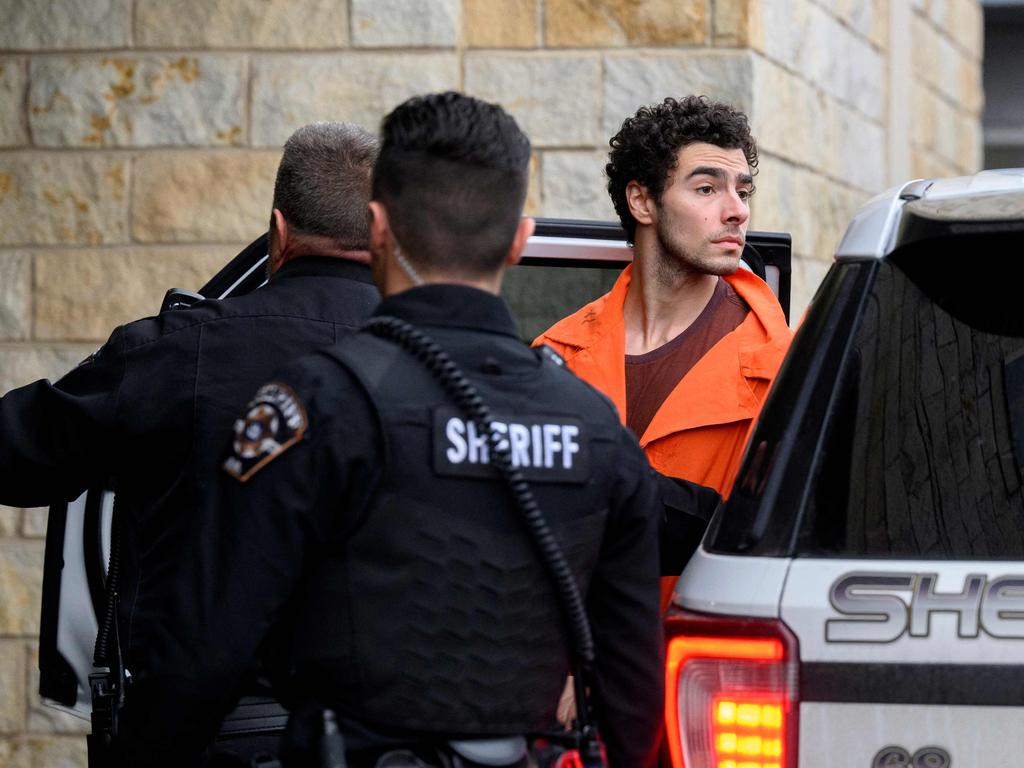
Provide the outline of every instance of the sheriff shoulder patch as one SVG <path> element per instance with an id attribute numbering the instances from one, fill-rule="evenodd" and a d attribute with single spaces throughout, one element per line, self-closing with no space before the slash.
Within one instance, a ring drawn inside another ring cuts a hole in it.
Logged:
<path id="1" fill-rule="evenodd" d="M 236 420 L 231 454 L 222 465 L 224 470 L 244 483 L 266 465 L 300 440 L 306 431 L 308 423 L 306 412 L 294 391 L 286 385 L 274 382 L 262 386 L 249 404 L 244 418 Z"/>

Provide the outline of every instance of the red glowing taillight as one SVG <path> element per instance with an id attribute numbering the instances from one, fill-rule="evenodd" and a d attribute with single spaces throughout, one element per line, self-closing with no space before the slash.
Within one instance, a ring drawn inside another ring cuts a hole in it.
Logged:
<path id="1" fill-rule="evenodd" d="M 673 768 L 795 768 L 798 709 L 797 679 L 798 663 L 797 641 L 779 621 L 741 619 L 695 614 L 673 609 L 666 619 L 668 646 L 666 656 L 666 701 L 665 712 L 668 742 Z"/>

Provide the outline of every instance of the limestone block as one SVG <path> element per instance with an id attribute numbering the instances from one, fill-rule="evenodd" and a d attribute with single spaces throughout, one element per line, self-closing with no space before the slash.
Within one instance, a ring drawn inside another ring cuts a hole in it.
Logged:
<path id="1" fill-rule="evenodd" d="M 957 116 L 957 148 L 955 154 L 955 158 L 959 173 L 972 174 L 981 169 L 983 164 L 983 141 L 980 121 L 975 115 L 961 112 Z"/>
<path id="2" fill-rule="evenodd" d="M 983 110 L 985 99 L 984 88 L 982 80 L 982 67 L 977 60 L 969 56 L 960 56 L 959 63 L 957 101 L 971 113 L 980 114 Z"/>
<path id="3" fill-rule="evenodd" d="M 123 157 L 104 155 L 30 152 L 0 155 L 0 245 L 63 244 L 97 244 L 124 242 L 127 232 L 127 160 Z"/>
<path id="4" fill-rule="evenodd" d="M 936 103 L 939 99 L 928 86 L 919 80 L 915 80 L 910 86 L 911 104 L 911 113 L 913 115 L 914 129 L 910 134 L 911 144 L 934 150 L 936 143 Z"/>
<path id="5" fill-rule="evenodd" d="M 45 507 L 25 508 L 22 513 L 21 535 L 26 538 L 45 538 L 47 527 L 48 514 L 49 510 Z"/>
<path id="6" fill-rule="evenodd" d="M 602 144 L 619 130 L 624 119 L 633 115 L 640 106 L 658 103 L 668 96 L 679 97 L 691 94 L 703 94 L 713 99 L 726 102 L 741 110 L 749 113 L 754 104 L 753 83 L 753 55 L 748 51 L 693 50 L 661 54 L 608 54 L 605 58 L 605 72 Z"/>
<path id="7" fill-rule="evenodd" d="M 845 38 L 846 45 L 840 56 L 844 63 L 844 75 L 840 98 L 852 105 L 869 117 L 879 121 L 884 119 L 887 112 L 886 69 L 884 57 L 870 44 L 848 33 Z"/>
<path id="8" fill-rule="evenodd" d="M 0 593 L 5 597 L 0 603 L 0 636 L 37 635 L 42 576 L 43 542 L 38 540 L 2 539 L 0 543 Z"/>
<path id="9" fill-rule="evenodd" d="M 529 177 L 527 195 L 524 205 L 523 216 L 543 216 L 541 203 L 542 197 L 540 170 L 541 158 L 540 153 L 534 151 L 531 156 L 529 166 Z"/>
<path id="10" fill-rule="evenodd" d="M 683 4 L 672 0 L 547 0 L 544 4 L 544 39 L 547 47 L 589 47 L 644 46 L 703 44 L 707 42 L 710 0 L 691 0 Z"/>
<path id="11" fill-rule="evenodd" d="M 25 60 L 17 58 L 0 58 L 0 147 L 24 145 L 28 142 L 28 136 L 24 106 L 24 98 L 28 80 Z"/>
<path id="12" fill-rule="evenodd" d="M 824 204 L 820 209 L 823 213 L 823 219 L 813 242 L 812 255 L 825 261 L 831 261 L 842 238 L 848 227 L 850 221 L 859 208 L 879 190 L 864 191 L 843 186 L 823 177 L 819 177 L 819 183 L 815 190 Z"/>
<path id="13" fill-rule="evenodd" d="M 844 63 L 836 53 L 848 47 L 853 36 L 846 28 L 839 24 L 831 14 L 815 4 L 807 7 L 806 24 L 802 43 L 795 53 L 795 69 L 812 83 L 821 87 L 834 96 L 842 99 L 845 95 L 843 88 Z"/>
<path id="14" fill-rule="evenodd" d="M 29 254 L 18 252 L 0 252 L 0 339 L 5 340 L 25 339 L 30 335 L 31 329 L 29 313 L 31 302 L 31 262 Z"/>
<path id="15" fill-rule="evenodd" d="M 575 218 L 597 220 L 618 220 L 606 189 L 607 181 L 603 168 L 607 162 L 607 153 L 603 151 L 549 151 L 544 154 L 542 163 L 543 215 L 551 217 Z"/>
<path id="16" fill-rule="evenodd" d="M 87 768 L 86 740 L 80 736 L 32 735 L 12 740 L 9 768 Z"/>
<path id="17" fill-rule="evenodd" d="M 465 61 L 465 90 L 474 96 L 502 104 L 516 119 L 536 147 L 593 145 L 599 143 L 599 98 L 601 70 L 599 57 L 593 55 L 494 53 L 469 53 Z"/>
<path id="18" fill-rule="evenodd" d="M 832 265 L 830 261 L 804 256 L 794 256 L 792 263 L 791 299 L 790 310 L 791 326 L 795 326 L 804 314 L 814 295 Z"/>
<path id="19" fill-rule="evenodd" d="M 464 0 L 463 9 L 464 40 L 467 46 L 473 48 L 531 48 L 538 44 L 538 0 Z"/>
<path id="20" fill-rule="evenodd" d="M 73 49 L 115 48 L 128 46 L 130 41 L 131 0 L 45 0 L 4 0 L 4 23 L 0 25 L 0 50 Z"/>
<path id="21" fill-rule="evenodd" d="M 752 0 L 714 0 L 712 28 L 714 47 L 749 47 L 760 48 L 763 37 L 763 24 L 761 16 L 761 4 Z"/>
<path id="22" fill-rule="evenodd" d="M 273 186 L 280 154 L 277 150 L 253 152 L 174 152 L 145 154 L 137 157 L 132 194 L 132 232 L 136 240 L 147 243 L 200 241 L 217 242 L 248 242 L 267 229 L 273 196 Z"/>
<path id="23" fill-rule="evenodd" d="M 910 153 L 910 178 L 930 178 L 941 176 L 941 169 L 938 168 L 938 162 L 934 153 L 930 150 L 920 147 L 912 146 Z"/>
<path id="24" fill-rule="evenodd" d="M 841 151 L 837 138 L 837 102 L 795 74 L 762 57 L 758 57 L 754 62 L 754 107 L 748 114 L 753 132 L 761 150 L 779 155 L 792 161 L 826 170 L 837 168 L 836 157 Z"/>
<path id="25" fill-rule="evenodd" d="M 886 182 L 886 170 L 887 148 L 885 131 L 881 125 L 848 108 L 841 108 L 841 115 L 838 121 L 841 164 L 840 177 L 849 184 L 867 193 L 879 192 L 884 189 Z"/>
<path id="26" fill-rule="evenodd" d="M 939 53 L 939 35 L 923 16 L 915 15 L 911 22 L 911 36 L 912 46 L 911 57 L 914 76 L 935 87 L 942 87 L 937 77 L 943 65 L 938 61 Z"/>
<path id="27" fill-rule="evenodd" d="M 34 345 L 30 346 L 18 345 L 12 346 L 0 345 L 0 393 L 40 379 L 49 379 L 54 382 L 95 351 L 97 344 L 80 344 L 55 347 Z"/>
<path id="28" fill-rule="evenodd" d="M 891 0 L 871 0 L 873 11 L 872 9 L 871 24 L 869 34 L 869 40 L 875 47 L 887 50 L 890 44 L 889 13 L 889 8 L 888 4 Z"/>
<path id="29" fill-rule="evenodd" d="M 348 46 L 348 3 L 335 0 L 175 0 L 137 0 L 135 7 L 135 41 L 137 46 L 179 48 L 333 48 Z"/>
<path id="30" fill-rule="evenodd" d="M 244 142 L 244 119 L 245 64 L 241 55 L 184 55 L 155 54 L 144 56 L 58 57 L 33 60 L 31 71 L 29 120 L 34 142 L 46 146 L 88 146 L 230 145 Z"/>
<path id="31" fill-rule="evenodd" d="M 29 673 L 28 696 L 28 731 L 34 734 L 58 733 L 63 734 L 88 734 L 91 729 L 89 721 L 66 713 L 44 705 L 38 695 L 39 680 L 38 657 L 38 642 L 31 641 L 26 644 L 27 665 Z"/>
<path id="32" fill-rule="evenodd" d="M 20 519 L 22 510 L 19 508 L 0 505 L 0 537 L 8 537 L 16 535 L 18 531 L 18 522 Z"/>
<path id="33" fill-rule="evenodd" d="M 955 43 L 972 59 L 981 60 L 983 51 L 984 25 L 982 4 L 976 0 L 949 0 L 950 21 L 947 28 Z"/>
<path id="34" fill-rule="evenodd" d="M 196 291 L 240 250 L 241 246 L 218 247 L 158 246 L 64 252 L 42 252 L 35 255 L 34 308 L 35 338 L 47 340 L 85 340 L 104 342 L 117 325 L 156 314 L 165 291 L 174 286 Z M 111 284 L 119 287 L 118 302 L 97 301 Z"/>
<path id="35" fill-rule="evenodd" d="M 16 733 L 23 730 L 26 722 L 26 684 L 27 672 L 25 664 L 24 640 L 16 640 L 0 639 L 0 733 Z"/>
<path id="36" fill-rule="evenodd" d="M 937 43 L 937 52 L 936 61 L 938 68 L 935 73 L 936 83 L 939 91 L 944 94 L 950 99 L 955 101 L 960 99 L 960 84 L 961 62 L 968 56 L 958 49 L 948 37 L 938 34 L 935 39 Z"/>
<path id="37" fill-rule="evenodd" d="M 788 232 L 792 235 L 794 253 L 809 254 L 813 251 L 819 201 L 813 199 L 813 174 L 797 167 L 788 161 L 768 153 L 762 153 L 759 164 L 759 172 L 756 178 L 757 191 L 753 199 L 750 223 L 751 228 L 763 230 Z"/>
<path id="38" fill-rule="evenodd" d="M 870 117 L 881 119 L 885 112 L 885 78 L 884 59 L 871 43 L 840 23 L 826 10 L 805 0 L 764 0 L 761 15 L 764 21 L 763 49 L 767 56 L 788 69 L 798 73 L 833 97 L 854 105 Z"/>
<path id="39" fill-rule="evenodd" d="M 808 40 L 808 32 L 809 16 L 813 11 L 809 0 L 761 0 L 762 35 L 759 48 L 771 59 L 791 69 L 800 71 L 799 60 L 804 45 Z"/>
<path id="40" fill-rule="evenodd" d="M 928 0 L 926 7 L 927 16 L 937 28 L 943 28 L 947 26 L 949 13 L 950 0 Z"/>
<path id="41" fill-rule="evenodd" d="M 460 0 L 351 0 L 352 10 L 352 42 L 357 47 L 454 47 L 459 37 Z"/>
<path id="42" fill-rule="evenodd" d="M 835 17 L 844 23 L 860 36 L 870 40 L 873 27 L 876 22 L 876 16 L 885 11 L 877 0 L 834 0 L 831 4 Z"/>
<path id="43" fill-rule="evenodd" d="M 257 146 L 280 147 L 295 129 L 314 120 L 343 120 L 357 123 L 376 132 L 381 118 L 402 101 L 413 95 L 456 88 L 459 84 L 459 64 L 455 55 L 447 53 L 417 53 L 397 55 L 370 53 L 342 53 L 330 55 L 269 55 L 257 58 L 253 66 L 252 99 L 253 143 Z"/>
<path id="44" fill-rule="evenodd" d="M 958 152 L 958 110 L 944 99 L 936 98 L 934 102 L 935 110 L 935 152 L 945 160 L 956 162 Z"/>

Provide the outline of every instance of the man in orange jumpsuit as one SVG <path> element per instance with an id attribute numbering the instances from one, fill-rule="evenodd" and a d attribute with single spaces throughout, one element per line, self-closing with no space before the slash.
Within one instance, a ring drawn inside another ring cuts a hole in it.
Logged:
<path id="1" fill-rule="evenodd" d="M 612 290 L 551 327 L 534 342 L 548 344 L 564 357 L 569 368 L 613 399 L 623 420 L 637 436 L 653 467 L 662 473 L 714 488 L 723 497 L 728 495 L 751 427 L 792 337 L 778 301 L 763 280 L 739 266 L 747 228 L 758 151 L 745 115 L 723 104 L 692 96 L 639 109 L 612 139 L 607 171 L 609 193 L 634 251 L 634 262 L 622 272 Z"/>

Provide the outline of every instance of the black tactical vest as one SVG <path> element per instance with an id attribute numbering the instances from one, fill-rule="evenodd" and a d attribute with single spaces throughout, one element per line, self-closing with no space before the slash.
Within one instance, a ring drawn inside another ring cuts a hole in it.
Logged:
<path id="1" fill-rule="evenodd" d="M 481 459 L 479 441 L 474 446 L 457 411 L 423 365 L 394 344 L 362 333 L 329 352 L 361 382 L 377 411 L 385 444 L 386 464 L 383 483 L 358 528 L 336 539 L 310 580 L 297 631 L 296 670 L 306 689 L 360 723 L 413 731 L 456 734 L 504 734 L 550 729 L 569 665 L 568 631 L 551 581 L 507 487 Z M 566 375 L 546 359 L 531 373 L 529 390 L 535 424 L 522 412 L 522 401 L 508 395 L 524 383 L 473 377 L 496 422 L 505 419 L 518 440 L 519 459 L 585 595 L 604 534 L 612 470 L 607 459 L 619 428 L 610 409 L 595 398 L 584 407 L 565 394 Z"/>

